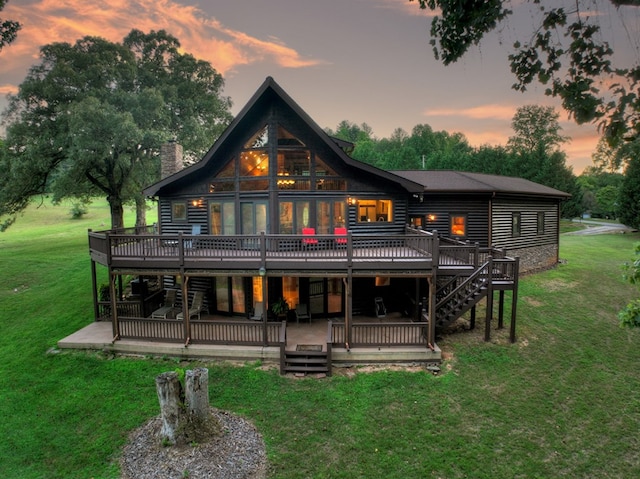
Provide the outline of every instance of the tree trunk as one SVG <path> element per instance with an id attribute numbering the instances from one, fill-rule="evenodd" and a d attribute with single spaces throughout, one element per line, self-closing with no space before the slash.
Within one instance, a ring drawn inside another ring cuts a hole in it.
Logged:
<path id="1" fill-rule="evenodd" d="M 156 387 L 160 405 L 162 424 L 160 435 L 163 444 L 167 443 L 173 445 L 177 443 L 179 438 L 179 434 L 185 421 L 184 409 L 182 405 L 182 386 L 176 372 L 165 372 L 156 377 Z"/>
<path id="2" fill-rule="evenodd" d="M 142 227 L 146 226 L 146 215 L 147 207 L 145 199 L 143 196 L 140 195 L 136 197 L 135 201 L 136 205 L 136 220 L 135 227 Z"/>
<path id="3" fill-rule="evenodd" d="M 124 218 L 123 205 L 121 199 L 117 197 L 110 195 L 107 199 L 109 203 L 111 216 L 111 229 L 119 229 L 124 228 Z"/>
<path id="4" fill-rule="evenodd" d="M 185 378 L 185 400 L 187 408 L 187 412 L 190 418 L 202 421 L 206 420 L 210 413 L 209 404 L 208 377 L 208 368 L 198 368 L 193 370 L 187 370 Z"/>
<path id="5" fill-rule="evenodd" d="M 160 404 L 162 424 L 160 436 L 162 445 L 182 445 L 203 442 L 221 433 L 221 428 L 217 420 L 211 412 L 209 404 L 208 385 L 208 368 L 199 368 L 194 370 L 187 370 L 185 376 L 185 385 L 184 390 L 176 372 L 166 372 L 156 377 L 156 388 Z"/>

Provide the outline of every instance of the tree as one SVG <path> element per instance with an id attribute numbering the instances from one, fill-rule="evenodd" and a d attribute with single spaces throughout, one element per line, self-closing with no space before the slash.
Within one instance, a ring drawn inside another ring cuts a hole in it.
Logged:
<path id="1" fill-rule="evenodd" d="M 335 132 L 330 129 L 326 129 L 327 134 L 334 137 L 356 144 L 356 143 L 373 139 L 373 132 L 371 127 L 365 123 L 358 125 L 347 120 L 343 120 L 338 125 Z"/>
<path id="2" fill-rule="evenodd" d="M 420 169 L 449 169 L 466 170 L 469 162 L 472 149 L 468 143 L 466 137 L 462 134 L 458 132 L 451 134 L 445 131 L 433 131 L 429 125 L 424 124 L 420 124 L 415 126 L 412 130 L 411 136 L 407 140 L 407 144 L 415 153 L 415 157 L 413 160 L 413 168 Z"/>
<path id="3" fill-rule="evenodd" d="M 603 171 L 599 166 L 593 166 L 585 169 L 582 174 L 578 177 L 577 181 L 583 194 L 583 211 L 590 212 L 593 217 L 604 217 L 617 218 L 619 204 L 620 190 L 624 177 L 621 173 L 614 173 Z"/>
<path id="4" fill-rule="evenodd" d="M 620 194 L 618 200 L 618 205 L 619 219 L 623 224 L 636 229 L 640 228 L 640 156 L 636 156 L 629 161 L 625 172 L 625 176 L 620 190 Z"/>
<path id="5" fill-rule="evenodd" d="M 1 161 L 7 174 L 0 178 L 0 216 L 3 220 L 1 228 L 6 228 L 26 205 L 32 195 L 52 192 L 56 201 L 69 196 L 84 198 L 97 193 L 105 194 L 111 207 L 113 229 L 123 227 L 123 203 L 133 201 L 137 206 L 137 224 L 144 224 L 144 198 L 140 195 L 144 186 L 159 178 L 159 145 L 170 138 L 183 144 L 188 157 L 192 159 L 200 157 L 231 120 L 229 99 L 220 95 L 224 81 L 210 64 L 179 52 L 179 41 L 163 31 L 146 34 L 134 29 L 121 43 L 113 43 L 97 37 L 85 37 L 74 44 L 56 43 L 41 47 L 41 63 L 32 67 L 17 94 L 9 98 L 9 106 L 4 115 L 7 125 L 7 145 L 9 152 Z"/>
<path id="6" fill-rule="evenodd" d="M 624 327 L 640 327 L 640 299 L 636 299 L 629 302 L 618 314 L 620 325 Z M 640 285 L 640 243 L 636 243 L 634 252 L 636 259 L 631 263 L 625 263 L 623 266 L 623 278 L 631 284 L 638 286 Z"/>
<path id="7" fill-rule="evenodd" d="M 537 105 L 527 105 L 519 107 L 513 117 L 511 125 L 515 135 L 508 139 L 508 146 L 514 153 L 532 153 L 538 151 L 544 154 L 549 155 L 558 150 L 562 144 L 568 141 L 568 137 L 561 135 L 560 132 L 562 129 L 559 123 L 559 114 L 551 107 L 545 107 Z"/>
<path id="8" fill-rule="evenodd" d="M 528 105 L 518 109 L 512 120 L 514 135 L 509 138 L 507 147 L 514 156 L 514 166 L 518 176 L 572 194 L 571 199 L 562 204 L 562 217 L 573 217 L 581 213 L 582 195 L 575 176 L 570 167 L 566 167 L 566 154 L 559 149 L 562 144 L 568 139 L 560 134 L 561 128 L 558 121 L 559 116 L 552 107 L 545 107 L 534 105 Z"/>
<path id="9" fill-rule="evenodd" d="M 7 45 L 14 41 L 17 36 L 17 32 L 20 30 L 21 26 L 18 22 L 10 20 L 4 20 L 0 18 L 0 51 Z M 0 0 L 0 11 L 3 10 L 8 0 Z"/>
<path id="10" fill-rule="evenodd" d="M 612 63 L 613 49 L 602 37 L 597 15 L 589 15 L 588 6 L 581 10 L 581 1 L 571 2 L 572 8 L 559 7 L 555 1 L 546 7 L 541 0 L 528 0 L 538 10 L 539 18 L 533 21 L 540 25 L 525 42 L 516 41 L 513 46 L 515 51 L 508 58 L 512 72 L 516 78 L 513 89 L 524 92 L 531 83 L 536 82 L 544 86 L 546 95 L 559 98 L 564 108 L 578 124 L 596 122 L 611 145 L 618 146 L 627 141 L 639 142 L 640 130 L 640 64 L 627 67 L 615 67 Z M 508 0 L 417 0 L 420 8 L 438 12 L 431 22 L 431 43 L 435 57 L 447 65 L 462 58 L 472 45 L 477 45 L 486 34 L 494 30 L 513 13 Z M 638 0 L 599 0 L 617 6 L 640 6 Z"/>

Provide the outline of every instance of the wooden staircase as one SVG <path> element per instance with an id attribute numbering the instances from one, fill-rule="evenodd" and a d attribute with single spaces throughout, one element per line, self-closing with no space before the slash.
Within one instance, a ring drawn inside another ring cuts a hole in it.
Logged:
<path id="1" fill-rule="evenodd" d="M 291 373 L 306 374 L 324 374 L 331 376 L 331 367 L 329 363 L 328 354 L 326 351 L 284 351 L 281 368 L 281 374 Z"/>
<path id="2" fill-rule="evenodd" d="M 487 296 L 489 289 L 489 273 L 492 263 L 488 262 L 477 268 L 475 272 L 467 277 L 462 278 L 456 277 L 441 286 L 436 294 L 437 299 L 436 306 L 436 319 L 435 324 L 436 328 L 444 328 L 460 317 L 476 305 L 480 301 Z"/>

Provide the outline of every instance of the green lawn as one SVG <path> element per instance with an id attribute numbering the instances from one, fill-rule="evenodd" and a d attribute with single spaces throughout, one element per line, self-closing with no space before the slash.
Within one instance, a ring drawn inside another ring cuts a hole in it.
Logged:
<path id="1" fill-rule="evenodd" d="M 425 372 L 387 371 L 351 375 L 339 374 L 327 379 L 291 379 L 249 363 L 241 367 L 209 362 L 212 405 L 247 417 L 259 428 L 267 444 L 272 478 L 589 478 L 625 478 L 640 477 L 640 451 L 637 442 L 640 420 L 639 331 L 618 328 L 616 312 L 639 291 L 622 281 L 620 265 L 632 257 L 637 235 L 562 236 L 561 256 L 566 262 L 554 270 L 522 278 L 518 299 L 518 344 L 508 344 L 506 331 L 494 332 L 491 344 L 482 342 L 482 323 L 474 333 L 460 333 L 439 340 L 447 358 L 438 377 Z M 116 358 L 95 352 L 52 352 L 58 340 L 90 322 L 92 312 L 86 231 L 108 226 L 108 211 L 100 201 L 80 220 L 71 220 L 68 206 L 32 208 L 7 232 L 0 234 L 0 418 L 0 478 L 118 478 L 118 458 L 129 432 L 159 413 L 154 382 L 155 375 L 179 367 L 175 360 Z"/>

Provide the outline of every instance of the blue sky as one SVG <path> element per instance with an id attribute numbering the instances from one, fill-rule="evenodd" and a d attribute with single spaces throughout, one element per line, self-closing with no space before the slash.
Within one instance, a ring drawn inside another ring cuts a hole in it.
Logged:
<path id="1" fill-rule="evenodd" d="M 506 58 L 515 39 L 527 40 L 535 26 L 530 4 L 521 0 L 512 0 L 513 17 L 459 63 L 445 67 L 434 59 L 429 44 L 430 17 L 415 3 L 402 0 L 10 0 L 0 16 L 19 21 L 24 25 L 16 41 L 0 53 L 0 108 L 5 107 L 4 94 L 15 92 L 31 64 L 38 63 L 38 47 L 56 41 L 72 42 L 86 35 L 97 35 L 118 42 L 134 27 L 144 31 L 165 29 L 179 39 L 184 50 L 210 62 L 226 79 L 224 94 L 234 101 L 233 113 L 237 113 L 267 76 L 272 76 L 320 126 L 334 129 L 342 119 L 370 125 L 377 137 L 388 137 L 397 127 L 409 132 L 417 124 L 427 123 L 435 130 L 463 133 L 472 145 L 504 145 L 512 132 L 510 124 L 517 107 L 529 104 L 552 105 L 560 112 L 563 131 L 572 141 L 563 147 L 576 174 L 592 163 L 591 156 L 598 138 L 596 128 L 591 125 L 579 127 L 567 119 L 557 102 L 544 96 L 538 87 L 524 94 L 511 90 L 513 79 Z M 621 65 L 637 64 L 640 45 L 640 8 L 615 8 L 606 0 L 579 2 L 589 16 L 597 16 L 605 39 L 611 42 Z"/>

